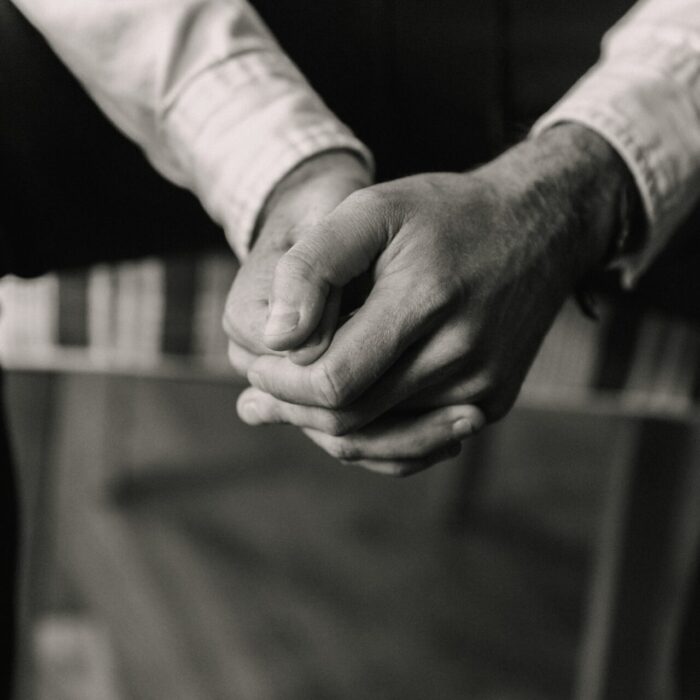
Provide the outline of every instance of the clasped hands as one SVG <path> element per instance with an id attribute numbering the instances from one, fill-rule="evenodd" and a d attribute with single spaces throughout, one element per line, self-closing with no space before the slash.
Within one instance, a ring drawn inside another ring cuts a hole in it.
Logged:
<path id="1" fill-rule="evenodd" d="M 562 304 L 580 278 L 604 259 L 615 225 L 615 206 L 627 173 L 608 144 L 581 126 L 563 125 L 515 147 L 487 165 L 469 173 L 427 173 L 369 187 L 365 169 L 352 155 L 340 152 L 321 155 L 302 165 L 278 187 L 266 207 L 259 233 L 231 288 L 224 319 L 231 363 L 252 385 L 239 396 L 238 413 L 248 424 L 287 423 L 299 426 L 314 442 L 337 459 L 389 475 L 409 475 L 459 452 L 462 440 L 509 411 L 542 340 Z"/>

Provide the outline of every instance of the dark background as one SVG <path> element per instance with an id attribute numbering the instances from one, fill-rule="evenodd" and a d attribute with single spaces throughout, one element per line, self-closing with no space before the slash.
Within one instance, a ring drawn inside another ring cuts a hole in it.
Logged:
<path id="1" fill-rule="evenodd" d="M 419 617 L 421 590 L 430 590 L 441 616 L 434 633 L 455 666 L 491 679 L 503 672 L 523 675 L 538 689 L 558 698 L 569 685 L 588 549 L 607 463 L 600 450 L 617 427 L 605 419 L 582 421 L 581 416 L 548 417 L 521 412 L 498 439 L 497 470 L 482 498 L 482 518 L 475 525 L 460 521 L 469 504 L 451 501 L 462 489 L 463 470 L 436 472 L 398 488 L 356 473 L 339 489 L 337 474 L 311 464 L 303 447 L 291 449 L 287 433 L 265 444 L 251 434 L 249 453 L 241 453 L 242 435 L 227 435 L 236 453 L 264 465 L 262 473 L 246 469 L 227 495 L 215 479 L 193 501 L 188 490 L 195 478 L 160 505 L 149 499 L 163 486 L 157 473 L 151 493 L 138 492 L 118 508 L 99 491 L 93 505 L 74 485 L 95 469 L 95 455 L 76 459 L 92 441 L 95 454 L 104 448 L 92 418 L 112 437 L 116 426 L 139 432 L 146 453 L 158 444 L 169 469 L 179 459 L 192 467 L 214 443 L 212 416 L 232 416 L 235 394 L 225 393 L 216 402 L 210 386 L 196 402 L 191 389 L 176 400 L 159 385 L 151 398 L 147 383 L 136 380 L 136 388 L 115 379 L 117 391 L 139 389 L 145 396 L 133 400 L 138 409 L 155 404 L 155 417 L 137 424 L 133 407 L 105 380 L 105 417 L 85 409 L 86 397 L 99 395 L 94 386 L 76 386 L 66 379 L 67 399 L 43 401 L 78 447 L 67 439 L 41 448 L 58 463 L 85 470 L 65 486 L 78 534 L 88 538 L 99 519 L 120 520 L 94 548 L 76 547 L 86 572 L 94 574 L 95 556 L 109 559 L 115 571 L 94 593 L 115 602 L 114 619 L 123 618 L 120 574 L 128 560 L 110 538 L 127 533 L 134 548 L 145 547 L 144 566 L 159 565 L 158 585 L 170 584 L 173 599 L 201 600 L 195 584 L 172 573 L 158 528 L 174 524 L 175 546 L 223 560 L 220 596 L 227 605 L 239 592 L 229 583 L 239 568 L 228 560 L 231 550 L 252 558 L 262 581 L 276 581 L 280 560 L 275 547 L 289 541 L 304 552 L 280 573 L 292 579 L 297 565 L 306 566 L 312 535 L 333 541 L 318 548 L 318 562 L 326 562 L 330 552 L 348 557 L 323 580 L 329 601 L 348 600 L 347 619 L 335 628 L 339 639 L 353 636 L 357 617 L 355 584 L 366 570 L 373 615 L 399 620 L 410 609 Z M 490 158 L 526 133 L 532 121 L 551 105 L 598 56 L 600 36 L 629 6 L 629 2 L 512 1 L 504 2 L 324 0 L 289 2 L 261 0 L 255 3 L 283 44 L 324 98 L 376 153 L 380 179 L 425 170 L 462 170 Z M 224 246 L 222 233 L 205 216 L 192 197 L 164 182 L 145 162 L 139 150 L 114 131 L 40 39 L 6 0 L 0 0 L 0 239 L 0 271 L 26 275 L 135 256 Z M 633 299 L 678 311 L 697 309 L 695 275 L 698 245 L 680 238 L 655 269 Z M 503 598 L 488 668 L 478 655 L 465 665 L 462 649 L 483 647 L 484 630 L 453 619 L 455 608 L 472 620 L 488 613 L 481 601 Z M 276 650 L 258 629 L 258 617 L 252 616 L 250 636 L 259 643 L 260 666 L 267 673 Z M 352 528 L 364 502 L 389 515 L 373 529 Z M 379 564 L 346 555 L 359 536 L 376 538 L 366 550 L 379 556 Z M 399 680 L 406 693 L 431 683 L 420 666 Z M 505 640 L 510 629 L 529 644 L 529 654 L 515 653 Z M 26 445 L 36 448 L 37 414 L 29 406 Z M 527 608 L 520 597 L 524 589 L 538 590 L 545 580 L 544 597 Z M 201 615 L 192 613 L 190 649 L 200 648 Z M 430 483 L 437 489 L 436 505 L 415 516 Z M 456 516 L 454 540 L 442 540 L 445 513 Z M 402 663 L 399 639 L 411 636 L 400 637 L 385 631 L 384 641 Z M 402 542 L 407 573 L 388 559 Z M 268 593 L 255 582 L 249 585 L 267 614 Z M 307 600 L 308 570 L 299 575 L 301 600 Z M 195 580 L 204 569 L 195 557 L 187 569 Z M 530 580 L 519 577 L 534 560 L 540 568 Z M 124 647 L 134 655 L 131 630 L 123 627 Z M 542 638 L 527 640 L 528 632 L 544 620 Z M 312 506 L 306 501 L 309 483 L 320 484 Z M 327 612 L 314 579 L 309 594 Z M 275 642 L 296 648 L 297 641 L 280 633 Z M 195 435 L 197 406 L 202 407 L 201 436 Z M 241 522 L 251 524 L 250 542 L 240 535 Z M 222 547 L 221 532 L 242 538 Z M 281 519 L 278 503 L 291 503 L 291 512 Z M 122 444 L 116 445 L 109 459 L 122 460 Z M 412 548 L 421 543 L 427 562 L 416 557 Z M 282 675 L 288 659 L 281 650 L 277 660 Z M 537 436 L 529 456 L 520 445 Z M 200 664 L 213 663 L 202 644 Z M 459 538 L 468 525 L 472 536 L 466 545 Z M 234 619 L 217 622 L 236 630 L 241 626 Z M 387 598 L 399 601 L 398 611 L 385 607 Z M 13 398 L 29 396 L 25 386 L 19 386 Z M 448 573 L 436 583 L 430 578 L 435 570 Z M 311 630 L 309 636 L 324 654 L 326 650 Z M 290 588 L 279 595 L 286 611 Z M 289 453 L 301 462 L 287 469 Z M 469 599 L 473 609 L 450 604 Z M 237 495 L 244 502 L 235 509 L 230 498 Z M 380 688 L 385 669 L 379 667 L 376 680 Z M 358 649 L 368 649 L 358 632 Z M 530 487 L 536 497 L 521 500 Z M 412 628 L 424 640 L 424 626 Z M 375 570 L 391 570 L 382 580 Z M 272 460 L 266 450 L 283 452 Z M 479 590 L 470 599 L 467 585 Z M 571 515 L 574 500 L 582 510 Z M 305 686 L 298 697 L 310 697 Z"/>
<path id="2" fill-rule="evenodd" d="M 463 170 L 487 160 L 525 135 L 532 122 L 555 102 L 597 59 L 601 35 L 633 4 L 626 0 L 572 3 L 559 0 L 335 0 L 299 0 L 292 2 L 256 0 L 255 4 L 285 48 L 333 110 L 364 139 L 376 155 L 379 180 L 427 170 Z M 72 268 L 102 260 L 223 247 L 223 236 L 192 197 L 162 180 L 148 165 L 138 149 L 116 133 L 34 31 L 7 0 L 0 0 L 0 104 L 11 106 L 0 110 L 0 187 L 4 203 L 0 218 L 1 247 L 0 270 L 30 277 L 52 269 Z M 668 312 L 700 316 L 700 300 L 693 290 L 700 257 L 696 216 L 634 293 L 624 299 L 627 305 L 654 305 Z M 616 293 L 615 279 L 601 285 L 607 292 Z"/>

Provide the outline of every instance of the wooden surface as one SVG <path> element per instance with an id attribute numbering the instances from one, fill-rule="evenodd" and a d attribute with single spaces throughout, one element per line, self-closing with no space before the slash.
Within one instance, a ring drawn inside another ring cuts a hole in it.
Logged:
<path id="1" fill-rule="evenodd" d="M 692 595 L 700 531 L 700 446 L 697 434 L 680 422 L 646 419 L 636 422 L 629 441 L 622 448 L 608 479 L 608 494 L 599 542 L 597 564 L 590 594 L 591 605 L 584 637 L 575 697 L 579 700 L 614 700 L 628 697 L 665 700 L 679 697 L 678 661 L 680 634 Z"/>
<path id="2" fill-rule="evenodd" d="M 490 436 L 491 469 L 473 501 L 463 499 L 470 457 L 405 481 L 394 481 L 342 467 L 325 458 L 292 429 L 258 431 L 239 424 L 233 412 L 237 390 L 228 385 L 78 375 L 55 378 L 53 436 L 49 450 L 57 509 L 53 537 L 54 567 L 47 581 L 52 605 L 77 609 L 106 623 L 119 669 L 120 691 L 124 700 L 228 700 L 401 699 L 556 700 L 571 696 L 591 552 L 607 480 L 618 446 L 629 438 L 630 425 L 619 419 L 520 409 Z"/>

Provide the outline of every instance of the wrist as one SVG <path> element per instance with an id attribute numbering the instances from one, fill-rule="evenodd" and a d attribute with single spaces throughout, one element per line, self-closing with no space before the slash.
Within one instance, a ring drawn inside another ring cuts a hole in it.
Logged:
<path id="1" fill-rule="evenodd" d="M 269 225 L 279 223 L 281 218 L 293 224 L 312 221 L 315 217 L 325 215 L 330 204 L 337 203 L 345 196 L 356 190 L 373 184 L 371 174 L 363 160 L 350 151 L 344 150 L 335 150 L 321 153 L 303 161 L 280 180 L 268 197 L 256 223 L 253 240 L 255 242 L 259 235 L 270 229 L 279 230 L 281 226 Z"/>
<path id="2" fill-rule="evenodd" d="M 540 210 L 541 218 L 545 223 L 541 230 L 542 234 L 551 236 L 551 246 L 558 252 L 569 283 L 572 288 L 585 277 L 604 267 L 618 250 L 627 221 L 627 204 L 634 204 L 638 196 L 631 174 L 612 146 L 596 132 L 576 123 L 561 123 L 518 145 L 503 157 L 511 156 L 510 166 L 524 197 Z"/>

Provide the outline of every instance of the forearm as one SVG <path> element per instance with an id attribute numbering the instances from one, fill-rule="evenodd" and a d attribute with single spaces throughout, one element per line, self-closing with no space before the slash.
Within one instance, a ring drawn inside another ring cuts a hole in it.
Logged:
<path id="1" fill-rule="evenodd" d="M 238 256 L 245 256 L 253 228 L 262 206 L 275 186 L 302 161 L 330 149 L 353 150 L 371 169 L 371 155 L 352 133 L 331 113 L 279 47 L 261 20 L 245 0 L 147 0 L 119 3 L 97 0 L 86 4 L 83 0 L 15 0 L 19 8 L 37 27 L 115 125 L 142 147 L 153 164 L 167 178 L 194 191 L 212 218 L 223 225 Z"/>
<path id="2" fill-rule="evenodd" d="M 622 244 L 630 250 L 636 243 L 627 233 L 631 218 L 639 204 L 634 181 L 630 172 L 615 150 L 596 132 L 575 123 L 564 123 L 535 135 L 509 150 L 482 170 L 506 196 L 521 202 L 518 222 L 513 222 L 511 235 L 517 236 L 525 232 L 536 240 L 530 240 L 531 247 L 550 270 L 543 272 L 560 278 L 560 283 L 571 291 L 584 278 L 603 267 L 613 259 Z"/>
<path id="3" fill-rule="evenodd" d="M 256 244 L 261 235 L 268 238 L 274 236 L 276 245 L 291 246 L 294 242 L 290 236 L 290 231 L 304 222 L 326 213 L 324 208 L 314 199 L 332 183 L 334 188 L 349 192 L 371 185 L 373 180 L 372 175 L 365 162 L 354 153 L 346 150 L 332 150 L 318 154 L 303 161 L 286 175 L 275 187 L 267 198 L 258 218 L 251 242 L 251 246 Z M 282 218 L 288 222 L 287 226 L 280 226 Z"/>
<path id="4" fill-rule="evenodd" d="M 648 226 L 645 238 L 635 247 L 619 251 L 615 262 L 623 269 L 622 281 L 627 286 L 632 285 L 670 238 L 697 201 L 700 188 L 700 94 L 697 78 L 700 68 L 700 4 L 696 0 L 647 0 L 638 4 L 605 38 L 601 59 L 535 127 L 535 133 L 540 134 L 553 125 L 562 122 L 577 122 L 600 134 L 617 152 L 625 162 L 635 182 Z"/>

